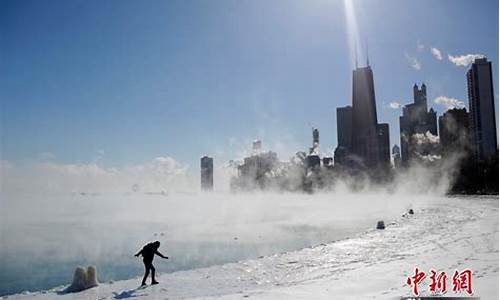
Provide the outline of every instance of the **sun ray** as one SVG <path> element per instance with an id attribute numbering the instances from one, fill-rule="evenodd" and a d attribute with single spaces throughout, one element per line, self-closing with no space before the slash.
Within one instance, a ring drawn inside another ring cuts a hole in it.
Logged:
<path id="1" fill-rule="evenodd" d="M 355 6 L 353 0 L 344 0 L 344 9 L 346 22 L 346 26 L 347 32 L 346 32 L 348 44 L 350 49 L 351 61 L 356 67 L 358 63 L 358 57 L 360 57 L 360 50 L 359 46 L 361 45 L 360 41 L 360 37 L 357 20 Z"/>

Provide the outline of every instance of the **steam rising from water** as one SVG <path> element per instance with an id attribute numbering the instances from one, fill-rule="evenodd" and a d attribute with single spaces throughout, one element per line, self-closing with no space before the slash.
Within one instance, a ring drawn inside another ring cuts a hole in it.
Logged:
<path id="1" fill-rule="evenodd" d="M 399 175 L 389 185 L 374 185 L 367 179 L 356 178 L 357 193 L 352 191 L 353 179 L 341 179 L 330 192 L 320 191 L 313 194 L 276 192 L 260 193 L 231 193 L 227 192 L 199 193 L 199 175 L 190 175 L 187 167 L 172 159 L 164 157 L 131 167 L 107 168 L 93 164 L 70 165 L 53 162 L 22 166 L 7 162 L 0 163 L 0 171 L 2 176 L 0 234 L 0 265 L 3 271 L 0 275 L 0 295 L 27 289 L 45 289 L 68 282 L 76 265 L 96 265 L 101 281 L 124 279 L 140 275 L 142 269 L 141 262 L 131 256 L 147 241 L 160 240 L 164 251 L 172 258 L 168 261 L 159 261 L 158 270 L 168 272 L 217 264 L 292 250 L 348 237 L 373 228 L 379 219 L 389 221 L 397 218 L 409 208 L 416 208 L 436 199 L 446 192 L 452 178 L 454 162 L 443 164 L 440 170 L 431 171 L 427 168 L 416 166 Z M 228 180 L 235 172 L 229 163 L 215 168 L 215 182 L 229 187 Z M 32 271 L 44 269 L 45 273 Z"/>
<path id="2" fill-rule="evenodd" d="M 131 256 L 145 243 L 154 239 L 162 242 L 162 249 L 172 260 L 157 262 L 159 271 L 168 272 L 217 264 L 297 249 L 352 236 L 363 231 L 372 229 L 378 219 L 389 221 L 398 217 L 409 208 L 416 208 L 435 199 L 447 189 L 447 177 L 431 177 L 425 168 L 414 168 L 389 187 L 372 187 L 368 180 L 357 193 L 350 192 L 348 181 L 337 185 L 334 192 L 318 192 L 314 194 L 288 193 L 249 193 L 237 194 L 226 192 L 200 193 L 192 188 L 191 192 L 175 191 L 177 182 L 190 182 L 187 175 L 179 174 L 179 178 L 161 186 L 166 193 L 151 193 L 147 190 L 87 192 L 83 188 L 97 191 L 100 185 L 92 187 L 88 182 L 96 182 L 109 172 L 95 172 L 96 178 L 87 177 L 87 182 L 77 188 L 78 193 L 60 190 L 41 190 L 37 194 L 33 189 L 40 178 L 34 176 L 25 181 L 27 191 L 2 188 L 2 203 L 0 263 L 3 271 L 0 275 L 0 294 L 12 293 L 27 289 L 35 290 L 48 288 L 67 283 L 76 265 L 97 265 L 100 281 L 124 279 L 140 275 L 142 269 L 141 262 Z M 218 172 L 227 178 L 231 168 L 221 168 Z M 82 178 L 67 176 L 61 184 Z M 158 184 L 154 176 L 149 178 L 153 183 L 142 182 L 147 186 Z M 19 182 L 21 177 L 9 176 L 9 182 Z M 21 174 L 10 165 L 10 175 Z M 124 187 L 134 180 L 129 179 Z M 32 272 L 41 269 L 46 272 Z"/>

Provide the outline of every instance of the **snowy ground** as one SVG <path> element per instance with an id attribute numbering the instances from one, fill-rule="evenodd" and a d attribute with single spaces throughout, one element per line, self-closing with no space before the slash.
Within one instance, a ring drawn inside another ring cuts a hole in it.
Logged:
<path id="1" fill-rule="evenodd" d="M 58 288 L 49 291 L 11 295 L 8 299 L 176 299 L 182 298 L 227 299 L 357 299 L 364 298 L 384 299 L 410 296 L 410 288 L 406 284 L 406 277 L 413 272 L 414 265 L 427 271 L 431 268 L 447 272 L 450 278 L 455 270 L 472 269 L 474 294 L 484 299 L 499 299 L 498 275 L 499 266 L 498 259 L 498 197 L 482 197 L 478 198 L 444 198 L 415 208 L 415 215 L 396 219 L 384 230 L 371 230 L 348 239 L 291 252 L 212 267 L 164 274 L 159 277 L 160 285 L 137 289 L 140 279 L 135 279 L 102 284 L 98 287 L 80 293 L 57 295 Z M 427 295 L 427 277 L 420 286 L 423 295 Z M 448 292 L 449 296 L 467 296 Z"/>

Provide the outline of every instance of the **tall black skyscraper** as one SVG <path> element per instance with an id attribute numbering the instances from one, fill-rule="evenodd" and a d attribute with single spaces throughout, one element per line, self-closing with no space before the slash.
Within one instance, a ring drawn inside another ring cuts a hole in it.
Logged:
<path id="1" fill-rule="evenodd" d="M 353 72 L 352 111 L 352 153 L 362 159 L 363 163 L 368 167 L 372 167 L 377 165 L 379 160 L 379 153 L 376 106 L 375 97 L 373 74 L 371 67 L 369 65 L 365 67 L 356 68 Z"/>
<path id="2" fill-rule="evenodd" d="M 338 147 L 342 147 L 351 152 L 352 146 L 352 106 L 346 106 L 344 107 L 340 107 L 336 109 L 337 125 L 337 139 Z"/>
<path id="3" fill-rule="evenodd" d="M 342 165 L 347 165 L 348 161 L 346 160 L 352 151 L 352 135 L 353 137 L 352 128 L 353 123 L 352 116 L 352 106 L 346 106 L 344 107 L 340 107 L 336 109 L 337 123 L 337 146 L 334 153 L 334 158 L 335 164 Z"/>
<path id="4" fill-rule="evenodd" d="M 472 144 L 476 160 L 483 160 L 491 158 L 497 155 L 497 143 L 494 98 L 492 70 L 491 63 L 485 58 L 475 60 L 467 74 L 468 91 L 470 118 L 470 123 L 472 138 Z"/>
<path id="5" fill-rule="evenodd" d="M 213 158 L 206 156 L 205 156 L 201 158 L 201 186 L 202 190 L 210 191 L 213 190 Z"/>
<path id="6" fill-rule="evenodd" d="M 386 166 L 386 167 L 390 166 L 390 141 L 389 124 L 387 123 L 379 123 L 381 124 L 377 124 L 378 144 L 378 162 L 380 166 Z"/>

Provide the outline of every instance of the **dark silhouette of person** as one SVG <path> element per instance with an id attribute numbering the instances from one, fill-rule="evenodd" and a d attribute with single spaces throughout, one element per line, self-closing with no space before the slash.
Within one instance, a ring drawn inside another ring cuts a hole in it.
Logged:
<path id="1" fill-rule="evenodd" d="M 151 270 L 151 279 L 152 277 L 151 285 L 158 284 L 158 283 L 155 279 L 155 269 L 152 263 L 154 258 L 155 254 L 165 259 L 168 259 L 168 257 L 162 254 L 157 250 L 160 246 L 160 242 L 158 241 L 146 244 L 138 253 L 134 254 L 137 258 L 141 254 L 143 257 L 143 261 L 145 268 L 145 273 L 142 282 L 141 286 L 146 286 L 146 280 Z"/>

